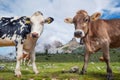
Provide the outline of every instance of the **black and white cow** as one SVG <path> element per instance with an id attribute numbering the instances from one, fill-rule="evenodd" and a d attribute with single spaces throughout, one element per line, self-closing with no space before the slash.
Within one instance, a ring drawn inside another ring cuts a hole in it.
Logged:
<path id="1" fill-rule="evenodd" d="M 44 18 L 42 13 L 39 11 L 35 12 L 31 17 L 22 16 L 24 17 L 9 17 L 11 18 L 5 17 L 1 17 L 0 20 L 0 44 L 1 48 L 3 46 L 15 46 L 16 48 L 17 55 L 16 59 L 17 57 L 17 62 L 15 70 L 15 74 L 18 78 L 19 77 L 21 76 L 20 66 L 20 62 L 22 58 L 23 52 L 30 53 L 32 65 L 33 67 L 33 71 L 37 74 L 39 73 L 36 66 L 35 61 L 35 53 L 34 49 L 36 44 L 36 42 L 40 36 L 43 31 L 43 27 L 45 23 L 49 23 L 48 24 L 52 22 L 53 20 L 54 19 L 50 17 L 46 19 Z"/>

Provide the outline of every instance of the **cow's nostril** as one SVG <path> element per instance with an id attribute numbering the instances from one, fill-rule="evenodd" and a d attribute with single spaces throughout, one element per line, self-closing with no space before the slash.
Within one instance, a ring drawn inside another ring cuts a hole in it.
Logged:
<path id="1" fill-rule="evenodd" d="M 76 36 L 80 35 L 79 32 L 75 32 L 74 35 Z"/>
<path id="2" fill-rule="evenodd" d="M 82 34 L 82 32 L 78 31 L 80 32 L 75 32 L 74 35 L 76 37 L 80 37 Z"/>
<path id="3" fill-rule="evenodd" d="M 82 35 L 82 32 L 79 32 L 80 35 Z"/>

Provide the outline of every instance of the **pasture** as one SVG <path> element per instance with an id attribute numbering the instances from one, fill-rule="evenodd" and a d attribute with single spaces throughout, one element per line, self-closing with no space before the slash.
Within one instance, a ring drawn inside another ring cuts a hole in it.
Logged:
<path id="1" fill-rule="evenodd" d="M 1 61 L 0 66 L 4 66 L 4 69 L 0 70 L 0 80 L 106 80 L 106 64 L 104 62 L 100 62 L 98 58 L 99 57 L 102 55 L 99 51 L 97 54 L 93 54 L 90 59 L 87 71 L 88 72 L 84 75 L 80 75 L 77 73 L 62 73 L 63 70 L 68 70 L 72 67 L 74 66 L 78 66 L 81 71 L 83 64 L 83 56 L 79 54 L 55 54 L 43 55 L 45 54 L 38 55 L 37 53 L 37 58 L 36 63 L 37 61 L 37 66 L 39 70 L 40 73 L 37 75 L 34 74 L 30 65 L 29 67 L 27 66 L 21 65 L 22 77 L 20 78 L 16 78 L 14 75 L 15 62 L 2 62 Z M 111 57 L 111 65 L 113 72 L 114 76 L 114 80 L 120 80 L 120 57 L 119 50 L 114 50 L 114 49 L 110 51 Z"/>
<path id="2" fill-rule="evenodd" d="M 76 62 L 67 62 L 63 63 L 47 62 L 40 62 L 42 63 L 37 63 L 38 68 L 40 72 L 38 75 L 35 75 L 32 70 L 31 67 L 22 66 L 21 69 L 22 69 L 22 73 L 23 73 L 21 78 L 17 79 L 19 78 L 14 77 L 14 70 L 15 64 L 13 63 L 4 63 L 0 64 L 5 66 L 5 69 L 0 71 L 0 80 L 105 80 L 106 78 L 105 79 L 106 69 L 105 64 L 100 62 L 101 63 L 98 63 L 90 62 L 88 67 L 88 71 L 85 76 L 81 75 L 80 75 L 76 73 L 61 73 L 61 72 L 63 69 L 68 70 L 73 66 L 77 66 L 81 69 L 83 63 L 81 61 L 80 63 Z M 111 64 L 113 71 L 115 80 L 120 80 L 120 63 L 116 62 L 112 62 Z"/>

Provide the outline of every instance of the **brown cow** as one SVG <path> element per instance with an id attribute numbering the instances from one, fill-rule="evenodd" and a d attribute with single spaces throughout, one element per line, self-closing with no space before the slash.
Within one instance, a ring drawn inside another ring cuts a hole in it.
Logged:
<path id="1" fill-rule="evenodd" d="M 112 71 L 110 67 L 110 63 L 109 48 L 116 48 L 120 47 L 120 19 L 114 19 L 108 20 L 100 19 L 98 18 L 102 15 L 101 14 L 97 12 L 95 13 L 91 16 L 89 16 L 87 12 L 85 10 L 81 10 L 77 12 L 73 19 L 71 18 L 66 18 L 65 21 L 67 23 L 73 23 L 75 27 L 75 29 L 74 36 L 78 38 L 81 38 L 81 41 L 82 39 L 85 45 L 85 49 L 84 64 L 82 69 L 81 74 L 84 74 L 86 71 L 87 66 L 88 62 L 88 60 L 91 54 L 101 49 L 103 53 L 104 61 L 106 62 L 107 68 L 107 80 L 112 80 L 113 78 Z"/>

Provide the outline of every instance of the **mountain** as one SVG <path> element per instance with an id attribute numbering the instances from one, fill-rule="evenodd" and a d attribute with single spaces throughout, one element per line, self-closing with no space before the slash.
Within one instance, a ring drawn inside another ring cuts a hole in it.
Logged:
<path id="1" fill-rule="evenodd" d="M 51 43 L 47 43 L 43 45 L 43 53 L 49 54 L 48 53 L 52 54 L 61 53 L 82 53 L 83 52 L 83 48 L 84 48 L 82 44 L 81 46 L 79 42 L 77 42 L 76 38 L 72 38 L 72 40 L 70 40 L 67 44 L 63 45 L 62 42 L 61 42 L 57 40 L 56 40 Z M 38 53 L 40 53 L 39 51 Z"/>
<path id="2" fill-rule="evenodd" d="M 59 41 L 56 40 L 51 43 L 49 44 L 44 44 L 44 51 L 46 52 L 47 51 L 49 53 L 53 53 L 51 54 L 56 53 L 60 53 L 62 52 L 58 52 L 58 48 L 64 45 Z"/>
<path id="3" fill-rule="evenodd" d="M 82 47 L 84 46 L 79 44 L 81 43 L 77 42 L 76 38 L 72 38 L 72 40 L 71 40 L 66 44 L 61 47 L 58 48 L 58 53 L 60 49 L 62 52 L 63 53 L 71 53 L 76 52 L 74 51 L 78 49 L 77 48 L 84 48 Z M 79 50 L 80 50 L 81 49 L 79 49 Z"/>

